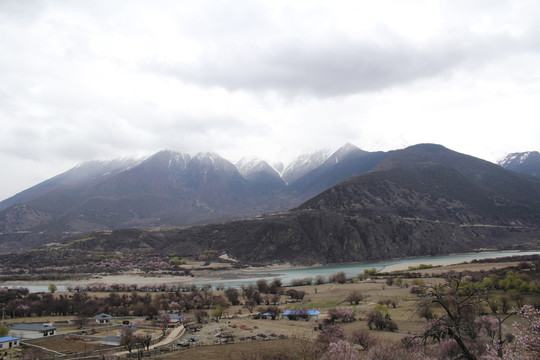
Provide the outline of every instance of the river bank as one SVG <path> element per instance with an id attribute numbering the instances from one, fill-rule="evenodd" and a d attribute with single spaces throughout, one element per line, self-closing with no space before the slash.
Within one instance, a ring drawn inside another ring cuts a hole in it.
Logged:
<path id="1" fill-rule="evenodd" d="M 374 268 L 379 272 L 390 273 L 394 271 L 406 270 L 411 266 L 417 266 L 421 264 L 427 264 L 435 266 L 445 266 L 441 268 L 428 270 L 447 271 L 453 266 L 452 270 L 461 271 L 473 267 L 477 270 L 493 268 L 493 264 L 468 264 L 473 260 L 524 255 L 540 254 L 540 251 L 517 252 L 513 251 L 493 251 L 442 256 L 422 257 L 373 262 L 350 264 L 340 264 L 328 266 L 304 267 L 287 264 L 277 264 L 259 267 L 250 267 L 242 269 L 218 270 L 202 270 L 194 271 L 193 276 L 174 276 L 166 274 L 162 275 L 154 273 L 150 274 L 135 271 L 111 275 L 93 275 L 87 278 L 71 279 L 56 281 L 47 280 L 25 281 L 16 280 L 1 282 L 0 286 L 15 287 L 28 287 L 32 292 L 47 291 L 50 284 L 54 283 L 60 291 L 66 291 L 70 288 L 96 285 L 101 286 L 108 286 L 117 284 L 126 285 L 136 284 L 140 287 L 161 284 L 179 286 L 191 284 L 200 285 L 207 284 L 212 286 L 239 287 L 255 282 L 259 279 L 265 279 L 270 280 L 277 277 L 282 279 L 283 284 L 287 284 L 296 279 L 314 278 L 318 276 L 323 277 L 325 281 L 332 275 L 338 272 L 345 272 L 347 277 L 356 277 L 365 270 Z M 458 269 L 457 264 L 463 264 Z"/>

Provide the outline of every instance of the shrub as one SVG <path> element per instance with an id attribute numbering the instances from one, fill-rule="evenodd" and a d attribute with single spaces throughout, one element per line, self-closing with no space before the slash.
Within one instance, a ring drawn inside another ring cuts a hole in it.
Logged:
<path id="1" fill-rule="evenodd" d="M 358 305 L 364 298 L 364 296 L 357 290 L 353 290 L 355 291 L 350 292 L 345 299 L 345 301 L 349 302 L 352 305 Z"/>
<path id="2" fill-rule="evenodd" d="M 360 345 L 364 349 L 368 349 L 374 345 L 375 345 L 376 341 L 369 333 L 368 331 L 357 329 L 358 330 L 354 330 L 351 336 L 350 340 L 354 343 Z"/>
<path id="3" fill-rule="evenodd" d="M 344 329 L 340 326 L 336 325 L 329 325 L 324 327 L 315 340 L 315 344 L 314 348 L 315 352 L 324 353 L 328 348 L 330 344 L 338 341 L 339 340 L 345 340 L 345 333 Z"/>
<path id="4" fill-rule="evenodd" d="M 358 351 L 353 348 L 347 341 L 342 340 L 338 340 L 329 344 L 328 349 L 321 358 L 321 360 L 361 360 Z"/>
<path id="5" fill-rule="evenodd" d="M 331 275 L 329 279 L 329 282 L 334 283 L 338 283 L 342 284 L 346 282 L 347 280 L 345 272 L 338 272 L 338 273 Z"/>
<path id="6" fill-rule="evenodd" d="M 375 268 L 370 268 L 372 269 L 365 269 L 364 272 L 364 276 L 367 277 L 376 276 L 377 274 L 377 272 Z"/>
<path id="7" fill-rule="evenodd" d="M 351 322 L 355 320 L 355 316 L 356 316 L 355 312 L 346 308 L 332 308 L 328 309 L 328 315 L 330 316 L 330 320 L 333 324 L 336 320 L 340 320 L 343 322 Z"/>
<path id="8" fill-rule="evenodd" d="M 396 331 L 398 328 L 396 323 L 391 320 L 389 315 L 384 316 L 380 311 L 372 311 L 367 314 L 368 320 L 368 327 L 372 330 L 374 325 L 377 330 L 381 330 Z"/>

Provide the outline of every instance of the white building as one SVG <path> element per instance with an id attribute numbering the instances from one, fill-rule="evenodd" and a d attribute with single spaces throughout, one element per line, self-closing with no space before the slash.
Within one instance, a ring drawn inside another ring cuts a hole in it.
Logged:
<path id="1" fill-rule="evenodd" d="M 4 337 L 0 337 L 0 356 L 8 354 L 7 350 L 9 350 L 18 347 L 19 345 L 20 338 L 16 337 L 8 336 Z"/>
<path id="2" fill-rule="evenodd" d="M 9 327 L 10 334 L 13 336 L 19 337 L 23 339 L 32 339 L 55 335 L 57 328 L 49 324 L 14 324 Z"/>

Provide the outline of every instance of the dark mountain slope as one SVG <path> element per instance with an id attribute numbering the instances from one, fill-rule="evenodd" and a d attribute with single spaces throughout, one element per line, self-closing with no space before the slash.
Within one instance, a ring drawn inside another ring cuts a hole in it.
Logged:
<path id="1" fill-rule="evenodd" d="M 432 164 L 440 164 L 451 167 L 473 182 L 487 190 L 494 192 L 501 196 L 520 201 L 528 202 L 530 200 L 537 204 L 540 193 L 538 186 L 538 179 L 506 170 L 490 162 L 450 150 L 440 145 L 429 144 L 416 145 L 395 153 L 380 163 L 375 170 L 382 170 L 394 167 L 411 168 Z"/>
<path id="2" fill-rule="evenodd" d="M 540 236 L 540 195 L 540 179 L 518 175 L 492 164 L 439 147 L 423 145 L 396 152 L 375 170 L 349 179 L 327 190 L 293 210 L 231 223 L 150 232 L 138 229 L 137 236 L 122 230 L 94 234 L 89 240 L 72 243 L 74 248 L 86 247 L 111 251 L 136 251 L 135 245 L 146 251 L 156 251 L 165 254 L 174 253 L 180 256 L 193 256 L 210 250 L 219 253 L 225 252 L 245 262 L 255 263 L 268 262 L 288 262 L 304 264 L 349 262 L 426 255 L 437 255 L 486 249 L 509 249 L 538 248 Z M 529 199 L 523 203 L 524 192 L 529 194 Z M 496 190 L 503 188 L 503 195 Z"/>
<path id="3" fill-rule="evenodd" d="M 241 249 L 250 248 L 251 257 L 263 261 L 277 260 L 330 263 L 409 256 L 443 254 L 489 248 L 511 248 L 523 246 L 538 246 L 540 217 L 540 180 L 510 172 L 490 163 L 437 146 L 428 144 L 415 146 L 392 154 L 371 172 L 347 180 L 311 199 L 295 210 L 263 223 L 258 229 L 231 248 L 233 254 L 245 259 Z"/>

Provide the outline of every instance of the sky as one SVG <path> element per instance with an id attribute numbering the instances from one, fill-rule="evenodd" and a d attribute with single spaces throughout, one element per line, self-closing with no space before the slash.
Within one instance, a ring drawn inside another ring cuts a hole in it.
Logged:
<path id="1" fill-rule="evenodd" d="M 245 156 L 289 162 L 296 155 L 325 148 L 335 149 L 348 142 L 368 151 L 397 149 L 420 143 L 437 143 L 457 151 L 495 162 L 509 152 L 540 151 L 540 1 L 463 0 L 435 1 L 247 0 L 183 0 L 73 0 L 1 0 L 0 11 L 0 201 L 86 161 L 145 156 L 166 149 L 189 153 L 212 151 L 234 162 Z"/>

